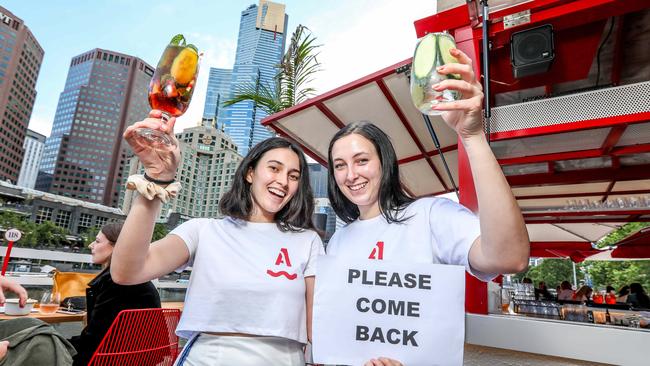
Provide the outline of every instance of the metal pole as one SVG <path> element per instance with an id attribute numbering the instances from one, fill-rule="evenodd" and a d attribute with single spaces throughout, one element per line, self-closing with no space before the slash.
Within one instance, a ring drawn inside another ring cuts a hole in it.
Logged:
<path id="1" fill-rule="evenodd" d="M 577 290 L 577 282 L 576 267 L 575 262 L 572 261 L 573 279 L 574 286 L 575 286 Z"/>
<path id="2" fill-rule="evenodd" d="M 487 0 L 482 0 L 479 2 L 483 5 L 482 32 L 483 78 L 484 102 L 484 115 L 486 126 L 487 141 L 490 145 L 491 140 L 490 135 L 491 131 L 490 120 L 491 115 L 490 96 L 490 87 L 489 83 L 490 79 L 489 68 L 489 15 L 489 8 Z"/>

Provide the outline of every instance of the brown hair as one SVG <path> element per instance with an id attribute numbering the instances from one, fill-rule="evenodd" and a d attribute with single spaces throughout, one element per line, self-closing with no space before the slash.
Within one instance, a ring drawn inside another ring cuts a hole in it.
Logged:
<path id="1" fill-rule="evenodd" d="M 114 246 L 119 236 L 123 226 L 123 223 L 111 223 L 103 226 L 100 231 L 104 234 L 113 247 Z"/>

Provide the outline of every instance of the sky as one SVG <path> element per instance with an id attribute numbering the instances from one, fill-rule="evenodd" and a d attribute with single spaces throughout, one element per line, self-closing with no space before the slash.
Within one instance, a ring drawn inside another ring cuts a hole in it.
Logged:
<path id="1" fill-rule="evenodd" d="M 155 66 L 164 48 L 174 34 L 182 33 L 204 53 L 194 95 L 189 109 L 177 122 L 176 132 L 197 124 L 202 115 L 210 67 L 231 68 L 234 61 L 241 12 L 258 0 L 211 0 L 158 1 L 142 0 L 2 0 L 2 6 L 24 21 L 36 38 L 45 52 L 36 86 L 37 96 L 29 125 L 30 129 L 49 136 L 59 96 L 63 89 L 71 58 L 95 48 L 101 48 L 136 56 Z M 318 59 L 324 69 L 317 74 L 312 85 L 321 94 L 412 56 L 416 40 L 413 21 L 435 14 L 436 0 L 327 0 L 277 0 L 286 5 L 286 12 L 289 16 L 288 34 L 299 24 L 307 26 L 322 45 Z"/>

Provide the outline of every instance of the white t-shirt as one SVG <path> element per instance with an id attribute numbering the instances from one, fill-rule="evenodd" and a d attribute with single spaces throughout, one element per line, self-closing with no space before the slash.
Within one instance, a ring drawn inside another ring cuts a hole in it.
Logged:
<path id="1" fill-rule="evenodd" d="M 403 215 L 411 218 L 404 222 L 389 224 L 383 215 L 365 220 L 356 220 L 337 230 L 331 238 L 327 247 L 327 255 L 333 255 L 343 259 L 381 259 L 389 261 L 462 265 L 474 276 L 484 281 L 490 281 L 496 275 L 478 272 L 470 267 L 468 258 L 471 246 L 480 234 L 479 220 L 474 214 L 462 205 L 445 198 L 423 198 L 415 201 L 402 211 Z"/>
<path id="2" fill-rule="evenodd" d="M 179 336 L 189 338 L 197 332 L 229 332 L 281 337 L 307 343 L 305 291 L 305 277 L 314 276 L 314 264 L 317 256 L 323 253 L 322 241 L 315 231 L 307 230 L 297 233 L 280 231 L 274 223 L 253 223 L 227 217 L 223 219 L 193 219 L 179 226 L 170 233 L 178 236 L 185 242 L 190 253 L 190 258 L 186 266 L 193 266 L 186 294 L 183 313 L 176 331 Z"/>

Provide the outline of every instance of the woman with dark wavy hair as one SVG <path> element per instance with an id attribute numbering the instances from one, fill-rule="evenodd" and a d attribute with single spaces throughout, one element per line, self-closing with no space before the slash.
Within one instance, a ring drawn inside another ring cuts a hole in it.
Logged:
<path id="1" fill-rule="evenodd" d="M 311 332 L 311 311 L 313 294 L 315 257 L 322 252 L 321 240 L 312 223 L 313 195 L 310 187 L 307 162 L 301 150 L 293 142 L 280 138 L 270 138 L 254 146 L 236 170 L 231 189 L 220 199 L 220 210 L 223 218 L 203 218 L 190 220 L 180 225 L 164 238 L 150 244 L 155 219 L 161 207 L 160 200 L 138 196 L 132 207 L 114 251 L 111 272 L 115 281 L 124 284 L 136 283 L 153 279 L 177 269 L 192 266 L 182 317 L 176 331 L 181 337 L 189 339 L 177 361 L 176 365 L 274 365 L 301 366 L 305 363 L 302 348 Z M 152 111 L 149 118 L 128 128 L 124 136 L 146 167 L 146 179 L 155 184 L 173 183 L 181 152 L 172 132 L 175 119 L 161 125 L 159 111 Z M 170 147 L 159 146 L 154 148 L 140 142 L 134 133 L 138 127 L 147 127 L 164 132 L 176 143 Z"/>
<path id="2" fill-rule="evenodd" d="M 335 134 L 328 148 L 329 197 L 336 214 L 348 224 L 336 231 L 328 243 L 327 254 L 336 256 L 341 260 L 373 259 L 409 262 L 463 265 L 472 275 L 487 281 L 497 274 L 520 272 L 528 266 L 529 242 L 522 215 L 500 167 L 484 136 L 481 113 L 483 95 L 481 85 L 476 79 L 469 58 L 459 50 L 453 48 L 450 53 L 461 63 L 447 64 L 437 69 L 440 74 L 459 74 L 462 80 L 448 79 L 435 86 L 435 90 L 440 91 L 447 89 L 461 92 L 463 100 L 438 104 L 434 109 L 441 111 L 444 122 L 456 132 L 468 155 L 478 199 L 479 217 L 459 204 L 447 199 L 434 197 L 416 199 L 408 194 L 401 184 L 396 154 L 388 136 L 374 124 L 365 121 L 350 123 Z M 398 361 L 382 358 L 369 361 L 366 365 L 401 365 Z"/>

